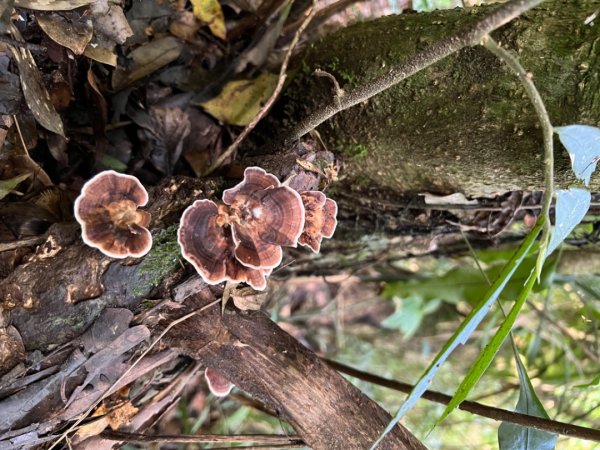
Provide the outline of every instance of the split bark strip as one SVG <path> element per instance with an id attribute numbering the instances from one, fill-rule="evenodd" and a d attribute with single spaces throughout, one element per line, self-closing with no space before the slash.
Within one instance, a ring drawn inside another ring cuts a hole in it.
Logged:
<path id="1" fill-rule="evenodd" d="M 221 317 L 218 306 L 203 314 L 192 317 L 183 325 L 174 328 L 163 338 L 170 346 L 218 370 L 235 385 L 278 412 L 282 420 L 289 422 L 300 436 L 311 448 L 327 450 L 342 449 L 346 450 L 367 448 L 381 433 L 391 418 L 389 414 L 311 352 L 261 313 L 247 315 L 228 313 Z M 424 445 L 420 442 L 404 427 L 399 426 L 394 429 L 381 444 L 380 449 L 425 449 Z M 186 303 L 193 308 L 194 298 L 187 298 Z"/>

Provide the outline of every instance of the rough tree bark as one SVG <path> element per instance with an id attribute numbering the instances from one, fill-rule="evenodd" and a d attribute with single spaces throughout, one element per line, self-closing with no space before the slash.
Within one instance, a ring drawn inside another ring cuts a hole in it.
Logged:
<path id="1" fill-rule="evenodd" d="M 81 244 L 74 225 L 54 227 L 45 243 L 0 283 L 0 355 L 4 377 L 0 386 L 0 411 L 13 411 L 18 420 L 0 424 L 0 448 L 57 439 L 57 431 L 101 397 L 90 399 L 76 389 L 91 384 L 95 391 L 123 375 L 131 363 L 125 343 L 112 357 L 91 359 L 103 354 L 89 334 L 110 307 L 141 312 L 142 328 L 129 327 L 130 316 L 121 315 L 120 324 L 105 337 L 104 349 L 110 349 L 110 342 L 140 342 L 157 333 L 166 325 L 156 317 L 182 315 L 168 301 L 147 312 L 146 297 L 183 300 L 186 310 L 219 296 L 218 292 L 197 289 L 192 296 L 176 296 L 176 286 L 192 271 L 181 267 L 174 227 L 182 210 L 196 198 L 212 198 L 222 187 L 218 182 L 172 179 L 153 190 L 150 206 L 155 247 L 144 259 L 121 262 L 108 259 Z M 484 49 L 467 49 L 387 93 L 334 119 L 320 130 L 333 150 L 346 155 L 341 182 L 332 184 L 332 193 L 355 192 L 360 198 L 377 197 L 370 207 L 372 216 L 391 216 L 384 200 L 408 191 L 462 192 L 477 194 L 541 187 L 541 137 L 531 109 L 515 79 Z M 300 437 L 315 448 L 365 448 L 388 422 L 390 416 L 263 316 L 229 312 L 221 318 L 214 310 L 191 318 L 165 335 L 169 346 L 224 372 L 232 381 L 274 409 L 294 426 Z M 553 1 L 501 30 L 496 38 L 518 50 L 525 66 L 532 70 L 555 124 L 599 121 L 597 24 L 586 25 L 583 20 L 600 6 L 599 0 Z M 471 13 L 452 11 L 430 15 L 407 15 L 359 25 L 326 40 L 311 52 L 306 64 L 317 65 L 350 83 L 358 83 L 473 18 Z M 332 97 L 328 82 L 300 76 L 287 98 L 295 118 L 305 112 L 297 105 Z M 387 448 L 420 448 L 421 444 L 401 427 L 388 437 Z M 350 198 L 342 203 L 342 230 L 354 230 L 356 202 Z M 143 360 L 148 371 L 176 358 L 172 353 L 158 353 Z M 72 392 L 81 393 L 80 404 L 72 403 L 73 416 L 58 416 Z M 569 183 L 566 158 L 559 158 L 557 173 L 560 184 Z M 270 169 L 280 166 L 280 152 L 276 159 L 266 155 L 253 162 Z M 147 419 L 137 430 L 153 422 Z"/>
<path id="2" fill-rule="evenodd" d="M 465 49 L 365 102 L 339 114 L 318 128 L 330 150 L 345 156 L 344 183 L 338 186 L 340 190 L 353 189 L 359 193 L 380 190 L 450 193 L 462 192 L 475 197 L 515 190 L 538 190 L 543 188 L 543 154 L 541 132 L 532 107 L 516 77 L 490 52 L 480 46 Z M 600 6 L 599 0 L 549 0 L 493 33 L 493 37 L 505 47 L 516 52 L 524 67 L 530 71 L 546 105 L 553 125 L 560 126 L 575 123 L 600 125 L 600 61 L 598 49 L 598 21 L 586 21 Z M 291 128 L 311 111 L 331 102 L 335 92 L 331 79 L 312 75 L 315 68 L 331 73 L 345 90 L 364 84 L 443 37 L 452 34 L 481 17 L 497 6 L 493 5 L 466 13 L 459 9 L 428 14 L 403 14 L 352 26 L 324 39 L 310 48 L 297 68 L 298 73 L 279 108 Z M 557 186 L 565 187 L 574 182 L 568 156 L 561 146 L 557 146 L 555 175 Z M 591 188 L 597 191 L 600 184 L 596 176 Z"/>

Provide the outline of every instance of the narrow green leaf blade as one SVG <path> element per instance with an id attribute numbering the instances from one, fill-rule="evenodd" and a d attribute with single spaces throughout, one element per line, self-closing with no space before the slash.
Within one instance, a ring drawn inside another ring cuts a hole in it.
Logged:
<path id="1" fill-rule="evenodd" d="M 408 397 L 380 436 L 370 449 L 373 450 L 385 436 L 415 404 L 431 383 L 441 366 L 458 345 L 465 343 L 485 316 L 525 257 L 527 256 L 543 226 L 544 220 L 540 218 L 534 229 L 528 235 L 521 246 L 505 266 L 477 307 L 474 308 L 447 342 L 418 381 Z"/>
<path id="2" fill-rule="evenodd" d="M 511 423 L 503 422 L 498 429 L 499 450 L 553 450 L 559 437 L 555 434 Z M 516 347 L 513 341 L 512 345 L 520 381 L 520 392 L 518 402 L 515 411 L 521 413 L 543 418 L 549 418 L 534 390 Z"/>
<path id="3" fill-rule="evenodd" d="M 509 313 L 493 337 L 484 350 L 478 357 L 466 376 L 461 383 L 455 394 L 438 420 L 436 426 L 440 424 L 458 405 L 464 401 L 473 387 L 479 380 L 488 367 L 509 333 L 522 307 L 531 291 L 536 280 L 536 275 L 533 269 L 524 287 Z"/>

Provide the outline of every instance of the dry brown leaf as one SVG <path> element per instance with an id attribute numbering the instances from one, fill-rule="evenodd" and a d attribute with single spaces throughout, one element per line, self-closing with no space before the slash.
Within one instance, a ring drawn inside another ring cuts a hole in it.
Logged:
<path id="1" fill-rule="evenodd" d="M 134 66 L 132 70 L 128 72 L 120 66 L 113 74 L 112 82 L 114 90 L 119 90 L 140 79 L 151 74 L 160 68 L 170 63 L 178 58 L 183 48 L 183 44 L 177 39 L 171 36 L 169 36 L 155 40 L 147 44 L 137 48 L 130 54 L 134 62 Z"/>
<path id="2" fill-rule="evenodd" d="M 78 55 L 82 54 L 93 36 L 93 28 L 92 21 L 87 14 L 82 15 L 79 11 L 69 11 L 61 14 L 40 12 L 36 16 L 37 22 L 45 33 L 54 41 L 61 45 L 70 49 L 74 54 Z"/>
<path id="3" fill-rule="evenodd" d="M 37 122 L 45 128 L 53 132 L 64 136 L 63 124 L 60 116 L 56 111 L 53 105 L 49 94 L 42 80 L 41 75 L 29 50 L 23 47 L 11 47 L 12 54 L 17 62 L 22 89 L 27 103 L 31 111 Z M 16 39 L 21 42 L 22 38 L 16 27 L 11 26 L 11 32 Z"/>
<path id="4" fill-rule="evenodd" d="M 15 7 L 41 11 L 49 11 L 70 10 L 94 3 L 97 0 L 15 0 Z"/>
<path id="5" fill-rule="evenodd" d="M 152 107 L 150 113 L 152 127 L 151 131 L 154 138 L 153 144 L 148 156 L 151 162 L 157 170 L 169 176 L 172 174 L 173 167 L 179 159 L 183 148 L 183 143 L 190 132 L 191 124 L 188 114 L 179 108 Z"/>
<path id="6" fill-rule="evenodd" d="M 266 300 L 267 292 L 257 291 L 250 287 L 245 287 L 243 288 L 236 288 L 231 291 L 230 295 L 236 307 L 242 311 L 249 310 L 259 310 Z"/>
<path id="7" fill-rule="evenodd" d="M 133 418 L 138 411 L 138 408 L 134 407 L 131 402 L 127 401 L 122 405 L 114 409 L 109 413 L 108 417 L 109 421 L 109 425 L 111 429 L 116 430 L 123 426 L 127 425 L 130 423 L 132 416 Z"/>
<path id="8" fill-rule="evenodd" d="M 101 35 L 109 40 L 119 44 L 123 44 L 127 38 L 133 35 L 133 31 L 129 25 L 121 7 L 105 0 L 96 0 L 90 10 L 92 17 L 94 32 L 97 35 Z"/>
<path id="9" fill-rule="evenodd" d="M 89 438 L 97 435 L 103 432 L 109 424 L 109 418 L 105 416 L 80 426 L 76 432 L 73 437 L 73 443 L 76 444 L 85 440 Z"/>
<path id="10" fill-rule="evenodd" d="M 107 42 L 108 41 L 97 36 L 94 36 L 91 42 L 87 46 L 83 54 L 87 57 L 94 60 L 104 64 L 110 65 L 116 68 L 117 62 L 117 57 L 113 49 L 114 45 Z"/>

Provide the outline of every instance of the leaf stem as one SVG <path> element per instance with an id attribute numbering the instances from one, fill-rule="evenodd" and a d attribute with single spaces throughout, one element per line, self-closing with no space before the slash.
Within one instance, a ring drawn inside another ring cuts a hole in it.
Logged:
<path id="1" fill-rule="evenodd" d="M 550 210 L 553 196 L 554 182 L 553 127 L 543 101 L 539 93 L 532 80 L 532 74 L 526 71 L 515 56 L 510 52 L 502 47 L 488 35 L 482 38 L 481 43 L 483 46 L 508 65 L 511 70 L 515 73 L 523 86 L 533 105 L 541 126 L 543 135 L 544 155 L 544 184 L 545 188 L 544 199 L 541 215 L 545 217 L 543 236 L 540 248 L 541 263 L 546 256 L 545 249 L 549 241 L 551 231 Z M 540 259 L 538 259 L 538 266 L 536 271 L 538 276 L 541 269 Z"/>

